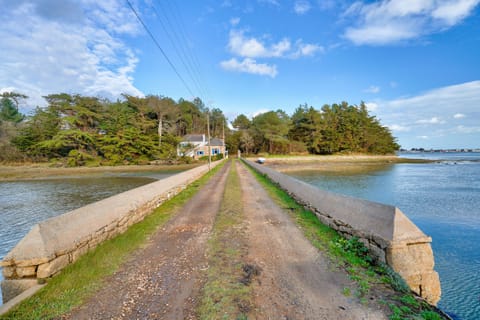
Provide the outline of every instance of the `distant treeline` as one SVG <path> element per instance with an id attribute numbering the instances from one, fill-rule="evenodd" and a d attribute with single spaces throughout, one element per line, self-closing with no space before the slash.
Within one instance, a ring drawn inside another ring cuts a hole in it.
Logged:
<path id="1" fill-rule="evenodd" d="M 239 115 L 232 123 L 234 130 L 229 130 L 223 111 L 217 108 L 209 110 L 200 99 L 175 101 L 167 97 L 150 95 L 143 98 L 125 95 L 122 100 L 112 101 L 101 98 L 61 93 L 45 96 L 48 105 L 42 109 L 38 107 L 29 115 L 22 115 L 17 107 L 27 96 L 11 92 L 1 94 L 0 117 L 0 161 L 12 162 L 19 161 L 56 161 L 69 166 L 110 164 L 147 163 L 153 160 L 171 161 L 178 160 L 177 147 L 183 135 L 195 133 L 207 133 L 207 114 L 209 119 L 211 137 L 225 137 L 227 148 L 231 154 L 239 150 L 248 154 L 263 152 L 274 154 L 299 153 L 330 154 L 341 152 L 356 152 L 380 154 L 392 153 L 399 148 L 389 130 L 381 125 L 377 119 L 369 115 L 365 105 L 353 106 L 344 103 L 324 106 L 320 111 L 306 105 L 299 107 L 291 117 L 281 110 L 273 111 L 257 115 L 251 120 L 244 115 Z"/>
<path id="2" fill-rule="evenodd" d="M 232 144 L 237 146 L 241 150 L 247 153 L 267 152 L 273 154 L 282 153 L 306 153 L 327 155 L 341 153 L 389 154 L 395 152 L 400 147 L 388 128 L 381 125 L 378 119 L 369 115 L 367 108 L 363 102 L 358 106 L 342 102 L 341 104 L 325 105 L 319 110 L 305 104 L 298 107 L 291 117 L 281 110 L 267 112 L 254 117 L 251 121 L 244 115 L 239 115 L 232 123 L 233 127 L 239 129 L 231 136 Z"/>

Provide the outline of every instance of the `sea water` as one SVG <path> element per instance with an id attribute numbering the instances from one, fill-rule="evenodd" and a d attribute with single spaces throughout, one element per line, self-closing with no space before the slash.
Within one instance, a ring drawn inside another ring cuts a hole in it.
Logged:
<path id="1" fill-rule="evenodd" d="M 442 297 L 438 306 L 454 319 L 471 320 L 480 320 L 480 153 L 421 153 L 419 154 L 400 154 L 404 157 L 436 159 L 435 163 L 417 164 L 397 164 L 377 166 L 370 166 L 354 173 L 306 171 L 292 172 L 288 174 L 323 189 L 348 195 L 397 206 L 428 235 L 433 238 L 432 246 L 435 258 L 435 269 L 439 273 L 442 287 Z"/>
<path id="2" fill-rule="evenodd" d="M 81 207 L 119 193 L 165 178 L 179 172 L 177 171 L 160 172 L 116 173 L 109 176 L 91 176 L 61 177 L 31 180 L 24 180 L 0 182 L 0 260 L 26 235 L 33 225 L 47 219 Z M 0 305 L 2 304 L 1 291 L 0 292 Z M 0 271 L 0 282 L 3 278 Z"/>

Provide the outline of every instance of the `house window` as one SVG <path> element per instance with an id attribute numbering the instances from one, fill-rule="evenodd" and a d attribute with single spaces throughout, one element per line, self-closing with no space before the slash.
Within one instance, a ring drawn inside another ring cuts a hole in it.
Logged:
<path id="1" fill-rule="evenodd" d="M 198 151 L 196 152 L 197 156 L 203 156 L 204 155 L 204 151 Z"/>
<path id="2" fill-rule="evenodd" d="M 217 148 L 213 148 L 212 150 L 212 154 L 215 155 L 219 154 L 220 152 L 221 151 Z"/>

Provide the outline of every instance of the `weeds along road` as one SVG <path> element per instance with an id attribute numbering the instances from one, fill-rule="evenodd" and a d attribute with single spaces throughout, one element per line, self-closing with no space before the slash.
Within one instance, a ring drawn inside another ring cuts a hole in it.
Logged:
<path id="1" fill-rule="evenodd" d="M 347 274 L 332 267 L 325 256 L 311 245 L 285 211 L 274 202 L 242 163 L 230 161 L 198 192 L 170 222 L 156 232 L 146 247 L 136 252 L 122 268 L 106 281 L 104 287 L 83 305 L 64 317 L 70 319 L 281 319 L 387 319 L 382 308 L 373 304 L 363 305 L 354 297 L 346 297 L 341 290 L 352 283 Z M 229 202 L 239 201 L 233 205 L 224 202 L 224 196 Z"/>

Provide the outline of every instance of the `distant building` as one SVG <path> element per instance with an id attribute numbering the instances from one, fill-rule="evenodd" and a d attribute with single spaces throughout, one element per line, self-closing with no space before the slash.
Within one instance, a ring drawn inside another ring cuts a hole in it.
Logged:
<path id="1" fill-rule="evenodd" d="M 183 137 L 182 141 L 179 144 L 177 151 L 178 156 L 182 156 L 191 157 L 197 159 L 208 155 L 209 150 L 208 139 L 204 134 L 191 134 Z M 226 150 L 224 140 L 216 138 L 210 138 L 211 155 L 214 156 L 220 154 L 225 154 Z"/>

